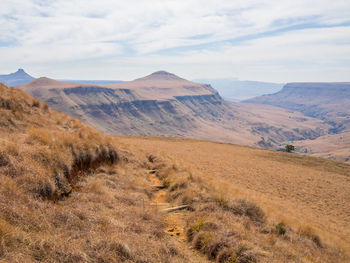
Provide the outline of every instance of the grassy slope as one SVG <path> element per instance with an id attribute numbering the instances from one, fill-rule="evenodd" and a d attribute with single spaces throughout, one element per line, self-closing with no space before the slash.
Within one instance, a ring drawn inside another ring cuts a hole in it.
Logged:
<path id="1" fill-rule="evenodd" d="M 137 262 L 166 262 L 170 260 L 177 262 L 184 260 L 161 230 L 164 225 L 162 216 L 151 210 L 145 210 L 140 205 L 140 199 L 149 200 L 150 193 L 144 175 L 145 167 L 141 168 L 142 162 L 126 162 L 126 158 L 133 159 L 125 152 L 119 162 L 117 145 L 109 138 L 76 120 L 50 109 L 44 104 L 19 91 L 0 86 L 0 240 L 0 262 L 118 262 L 122 261 Z M 117 167 L 112 163 L 119 163 Z"/>
<path id="2" fill-rule="evenodd" d="M 120 140 L 130 146 L 144 149 L 150 152 L 156 152 L 160 155 L 167 156 L 199 175 L 211 187 L 228 198 L 247 198 L 259 204 L 270 217 L 277 222 L 282 220 L 296 229 L 308 227 L 314 228 L 324 241 L 330 244 L 335 244 L 350 253 L 350 215 L 348 207 L 350 200 L 350 166 L 346 164 L 329 160 L 263 150 L 248 147 L 202 141 L 175 139 L 149 138 L 134 138 L 124 137 Z"/>
<path id="3" fill-rule="evenodd" d="M 0 261 L 13 262 L 204 262 L 203 257 L 198 256 L 193 249 L 200 251 L 210 260 L 221 262 L 285 262 L 295 260 L 304 255 L 300 262 L 347 262 L 348 258 L 336 248 L 345 246 L 337 240 L 347 234 L 348 218 L 346 207 L 348 188 L 347 174 L 349 167 L 343 164 L 312 158 L 306 158 L 243 147 L 187 140 L 167 139 L 113 138 L 102 134 L 76 120 L 54 111 L 42 103 L 19 91 L 0 86 Z M 178 213 L 181 222 L 177 222 L 186 233 L 187 241 L 181 241 L 163 231 L 168 228 L 169 217 L 150 206 L 156 195 L 149 174 L 151 170 L 166 187 L 166 198 L 170 205 L 188 204 L 193 209 Z M 295 194 L 289 198 L 284 197 L 292 193 L 288 186 L 297 187 L 294 178 L 304 181 L 315 180 L 300 191 L 294 188 Z M 318 187 L 323 186 L 320 174 L 326 181 L 330 189 L 321 189 L 331 196 L 329 203 L 324 203 Z M 329 209 L 329 205 L 333 206 L 338 215 L 332 215 L 330 223 L 320 215 Z M 287 232 L 283 236 L 275 226 L 281 219 L 279 210 L 284 212 L 284 227 Z M 314 230 L 304 224 L 297 230 L 294 219 L 301 214 Z M 322 201 L 318 204 L 309 203 L 314 195 Z M 276 181 L 280 191 L 280 196 L 275 188 L 267 185 Z M 322 223 L 330 228 L 328 232 L 318 226 Z M 329 247 L 329 240 L 338 241 Z M 262 210 L 248 199 L 262 206 Z M 343 192 L 343 203 L 338 199 Z M 274 176 L 273 180 L 265 180 L 269 177 Z M 300 175 L 306 173 L 304 180 Z M 318 215 L 320 221 L 314 220 Z"/>

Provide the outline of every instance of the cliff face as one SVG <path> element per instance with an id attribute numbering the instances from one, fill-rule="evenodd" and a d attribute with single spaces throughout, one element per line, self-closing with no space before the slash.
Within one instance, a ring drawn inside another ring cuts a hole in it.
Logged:
<path id="1" fill-rule="evenodd" d="M 67 88 L 62 91 L 57 91 L 59 96 L 47 100 L 49 104 L 59 110 L 64 111 L 94 126 L 98 126 L 100 130 L 111 134 L 128 135 L 178 136 L 184 136 L 187 132 L 200 126 L 200 120 L 205 121 L 214 120 L 225 112 L 222 99 L 217 93 L 210 95 L 186 96 L 177 96 L 173 99 L 161 100 L 143 99 L 133 91 L 128 89 L 121 89 L 115 90 L 106 88 L 88 87 L 76 87 L 71 89 Z"/>
<path id="2" fill-rule="evenodd" d="M 39 99 L 45 101 L 54 108 L 72 115 L 101 130 L 110 134 L 125 135 L 181 136 L 185 136 L 188 131 L 198 128 L 202 121 L 213 121 L 224 114 L 226 110 L 222 99 L 217 92 L 208 85 L 189 82 L 174 75 L 159 72 L 145 78 L 119 85 L 107 85 L 103 86 L 93 85 L 74 85 L 43 78 L 19 87 Z"/>

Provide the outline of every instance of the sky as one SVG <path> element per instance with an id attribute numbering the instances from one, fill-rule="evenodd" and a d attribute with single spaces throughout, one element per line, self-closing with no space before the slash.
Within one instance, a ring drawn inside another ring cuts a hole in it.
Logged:
<path id="1" fill-rule="evenodd" d="M 350 0 L 162 0 L 92 0 L 1 0 L 0 17 L 0 74 L 10 73 L 22 68 L 35 77 L 46 76 L 58 79 L 96 79 L 131 80 L 151 73 L 158 70 L 166 70 L 188 79 L 209 78 L 234 78 L 285 83 L 295 81 L 350 81 Z"/>

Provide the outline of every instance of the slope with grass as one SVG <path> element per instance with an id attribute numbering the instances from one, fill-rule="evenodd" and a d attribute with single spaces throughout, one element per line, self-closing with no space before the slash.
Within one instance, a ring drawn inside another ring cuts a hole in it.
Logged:
<path id="1" fill-rule="evenodd" d="M 287 262 L 292 260 L 302 262 L 349 262 L 348 249 L 338 238 L 348 241 L 348 212 L 344 207 L 348 201 L 348 166 L 331 161 L 287 155 L 245 147 L 196 141 L 175 139 L 111 137 L 100 133 L 76 120 L 53 110 L 43 103 L 17 90 L 0 85 L 0 262 L 221 262 Z M 308 222 L 299 229 L 293 219 L 303 213 L 302 223 Z M 328 211 L 330 206 L 334 207 L 334 214 L 328 216 L 320 215 Z M 310 182 L 304 187 L 293 188 L 300 182 Z M 325 194 L 331 197 L 328 203 L 323 203 Z M 169 213 L 162 212 L 164 207 L 158 203 L 166 204 Z M 272 175 L 275 180 L 264 180 Z M 323 179 L 329 185 L 326 190 Z M 293 170 L 296 174 L 288 172 L 280 172 Z M 278 192 L 276 186 L 284 191 Z M 316 198 L 320 203 L 313 203 Z"/>
<path id="2" fill-rule="evenodd" d="M 141 204 L 142 200 L 146 201 L 150 199 L 151 189 L 145 175 L 145 164 L 118 148 L 118 143 L 111 138 L 100 133 L 78 121 L 51 109 L 45 104 L 19 91 L 0 85 L 0 262 L 156 262 L 179 262 L 188 261 L 162 231 L 165 226 L 162 215 L 150 209 L 145 210 Z"/>
<path id="3" fill-rule="evenodd" d="M 167 156 L 179 166 L 186 167 L 193 175 L 197 175 L 200 183 L 215 193 L 219 202 L 225 207 L 227 202 L 236 198 L 250 200 L 262 208 L 270 220 L 276 224 L 280 222 L 301 234 L 306 233 L 311 236 L 317 237 L 325 243 L 340 247 L 348 254 L 350 253 L 350 216 L 348 206 L 350 199 L 350 165 L 330 160 L 263 150 L 241 146 L 183 139 L 141 138 L 134 138 L 122 137 L 121 141 L 129 146 L 146 151 L 156 153 L 160 156 Z M 197 193 L 189 192 L 183 193 L 175 190 L 185 184 L 187 179 L 170 176 L 168 180 L 172 183 L 169 190 L 170 200 L 174 199 L 181 203 L 186 203 L 198 200 Z M 292 244 L 283 243 L 278 239 L 271 239 L 272 243 L 279 249 L 296 244 L 298 237 L 289 237 Z M 308 260 L 300 262 L 323 262 L 315 255 Z M 199 218 L 211 218 L 215 215 L 203 213 Z M 347 262 L 341 260 L 339 255 L 339 260 L 329 260 L 324 262 Z M 306 247 L 303 252 L 318 251 Z"/>

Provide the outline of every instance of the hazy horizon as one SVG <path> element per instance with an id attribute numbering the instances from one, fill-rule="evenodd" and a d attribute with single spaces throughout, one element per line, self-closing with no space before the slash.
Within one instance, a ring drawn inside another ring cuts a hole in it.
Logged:
<path id="1" fill-rule="evenodd" d="M 321 81 L 336 82 L 349 81 L 350 55 L 350 2 L 341 0 L 329 1 L 325 0 L 317 1 L 285 1 L 273 2 L 265 0 L 239 1 L 206 1 L 205 5 L 198 0 L 186 1 L 165 1 L 153 0 L 145 2 L 131 1 L 126 2 L 105 0 L 97 1 L 84 1 L 84 5 L 77 0 L 70 1 L 4 0 L 0 12 L 0 53 L 2 60 L 0 70 L 2 74 L 13 72 L 22 67 L 30 74 L 37 77 L 46 76 L 57 79 L 130 80 L 161 70 L 169 71 L 187 79 L 210 78 L 229 78 L 280 83 L 311 81 Z"/>

